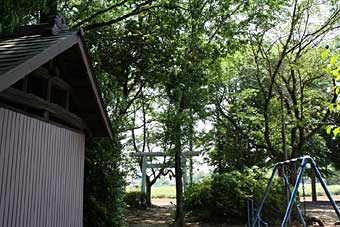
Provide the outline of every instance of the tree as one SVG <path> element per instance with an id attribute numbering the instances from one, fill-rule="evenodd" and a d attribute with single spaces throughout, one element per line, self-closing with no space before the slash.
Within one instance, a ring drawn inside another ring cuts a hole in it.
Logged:
<path id="1" fill-rule="evenodd" d="M 291 5 L 275 12 L 281 14 L 280 18 L 287 18 L 281 22 L 273 20 L 276 24 L 261 24 L 249 32 L 249 45 L 246 45 L 242 53 L 232 55 L 224 61 L 223 73 L 228 74 L 216 85 L 217 96 L 220 100 L 215 101 L 217 110 L 216 119 L 218 127 L 217 134 L 221 136 L 217 144 L 224 150 L 222 142 L 228 134 L 230 139 L 235 135 L 235 141 L 228 142 L 227 146 L 231 149 L 230 144 L 234 144 L 241 154 L 241 162 L 227 163 L 242 169 L 242 165 L 267 164 L 263 161 L 269 158 L 274 162 L 283 160 L 285 148 L 281 147 L 282 141 L 287 141 L 288 158 L 293 158 L 306 153 L 305 145 L 324 127 L 331 113 L 327 109 L 328 103 L 335 101 L 337 95 L 330 88 L 335 84 L 330 75 L 325 72 L 324 61 L 321 57 L 323 50 L 322 45 L 327 46 L 323 42 L 325 35 L 334 30 L 337 26 L 335 22 L 339 16 L 339 5 L 330 6 L 328 15 L 319 20 L 312 20 L 310 15 L 318 9 L 319 4 L 309 1 L 291 1 Z M 237 144 L 249 144 L 241 150 Z M 309 154 L 319 156 L 316 152 L 310 151 Z M 291 31 L 285 35 L 279 31 Z M 282 127 L 286 129 L 286 133 L 281 132 Z M 285 115 L 282 121 L 281 112 Z M 319 107 L 319 112 L 314 110 Z M 240 139 L 245 141 L 240 143 Z"/>

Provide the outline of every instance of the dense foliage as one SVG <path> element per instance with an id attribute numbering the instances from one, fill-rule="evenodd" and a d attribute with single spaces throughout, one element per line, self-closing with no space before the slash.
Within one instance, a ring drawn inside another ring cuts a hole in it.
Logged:
<path id="1" fill-rule="evenodd" d="M 139 191 L 129 191 L 131 192 L 127 192 L 124 196 L 124 200 L 129 208 L 145 209 L 146 208 L 146 204 L 142 202 L 146 200 L 142 198 L 146 196 L 145 193 L 143 193 Z"/>
<path id="2" fill-rule="evenodd" d="M 186 209 L 194 214 L 200 214 L 202 218 L 230 223 L 241 222 L 245 222 L 247 219 L 247 212 L 246 203 L 247 199 L 254 199 L 256 207 L 260 200 L 268 181 L 266 176 L 267 172 L 254 166 L 253 168 L 242 171 L 233 171 L 222 174 L 217 174 L 192 185 L 189 188 L 185 193 L 185 205 Z M 286 200 L 285 190 L 282 182 L 277 179 L 274 182 L 264 205 L 262 215 L 263 219 L 274 224 L 283 217 Z"/>
<path id="3" fill-rule="evenodd" d="M 120 170 L 119 165 L 121 160 L 120 151 L 120 144 L 108 139 L 98 139 L 95 141 L 88 142 L 86 149 L 85 162 L 84 196 L 84 226 L 94 227 L 98 226 L 125 226 L 124 210 L 125 206 L 124 198 L 125 182 L 123 177 L 125 173 Z"/>

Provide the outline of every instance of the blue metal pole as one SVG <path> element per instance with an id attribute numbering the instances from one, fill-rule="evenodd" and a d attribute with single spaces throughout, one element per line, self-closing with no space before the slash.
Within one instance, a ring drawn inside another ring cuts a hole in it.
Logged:
<path id="1" fill-rule="evenodd" d="M 306 223 L 303 217 L 301 210 L 299 206 L 297 206 L 297 209 L 298 215 L 300 219 L 303 226 L 306 227 Z"/>
<path id="2" fill-rule="evenodd" d="M 298 188 L 302 178 L 306 165 L 306 159 L 304 156 L 302 159 L 301 166 L 300 166 L 296 182 L 288 205 L 286 211 L 284 218 L 282 222 L 281 227 L 286 227 L 287 225 L 288 220 L 290 216 L 293 205 L 295 202 L 296 197 L 298 190 Z"/>
<path id="3" fill-rule="evenodd" d="M 327 187 L 326 184 L 323 179 L 320 172 L 319 171 L 316 165 L 316 164 L 313 159 L 309 157 L 309 161 L 316 174 L 316 175 L 320 182 L 322 186 L 334 209 L 339 219 L 340 219 L 340 212 L 338 207 L 332 196 Z"/>
<path id="4" fill-rule="evenodd" d="M 283 173 L 283 178 L 288 191 L 289 197 L 290 199 L 291 197 L 291 191 L 288 179 L 286 175 L 284 174 Z M 301 211 L 298 205 L 297 207 L 296 205 L 297 209 L 298 215 L 303 226 L 306 227 L 306 223 L 304 219 Z"/>
<path id="5" fill-rule="evenodd" d="M 256 214 L 251 226 L 251 227 L 255 227 L 256 222 L 257 222 L 260 217 L 259 217 L 264 204 L 264 202 L 266 198 L 270 187 L 272 183 L 274 177 L 277 170 L 278 165 L 277 164 L 273 167 L 273 171 L 271 176 L 264 193 L 261 200 L 260 204 L 256 212 Z"/>
<path id="6" fill-rule="evenodd" d="M 253 219 L 252 217 L 253 209 L 251 205 L 251 201 L 252 201 L 251 199 L 247 199 L 247 209 L 248 223 L 248 227 L 251 227 L 252 219 Z"/>

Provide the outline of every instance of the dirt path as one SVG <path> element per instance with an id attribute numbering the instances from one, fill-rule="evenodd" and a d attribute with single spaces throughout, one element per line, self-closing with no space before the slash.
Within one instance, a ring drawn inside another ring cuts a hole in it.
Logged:
<path id="1" fill-rule="evenodd" d="M 328 201 L 320 201 L 315 203 L 311 202 L 306 202 L 306 212 L 307 216 L 314 217 L 316 217 L 322 220 L 326 227 L 327 226 L 334 226 L 334 223 L 339 220 L 333 208 Z M 304 206 L 302 203 L 301 206 L 302 210 L 304 207 Z M 338 206 L 340 205 L 338 202 Z"/>
<path id="2" fill-rule="evenodd" d="M 154 208 L 149 208 L 146 210 L 142 210 L 130 209 L 126 211 L 126 215 L 130 227 L 164 227 L 169 226 L 169 225 L 173 220 L 173 216 L 174 208 L 170 207 L 156 207 Z"/>
<path id="3" fill-rule="evenodd" d="M 174 219 L 175 209 L 175 201 L 170 199 L 171 200 L 162 199 L 152 201 L 159 206 L 155 206 L 146 210 L 142 210 L 130 209 L 126 210 L 126 215 L 130 227 L 168 227 L 172 223 Z M 334 224 L 338 219 L 334 211 L 329 202 L 325 201 L 321 201 L 316 203 L 306 202 L 306 211 L 308 216 L 314 216 L 320 218 L 324 222 L 325 226 L 330 226 L 334 227 L 333 223 Z M 186 218 L 187 222 L 187 226 L 192 227 L 244 227 L 244 225 L 234 226 L 229 225 L 225 224 L 213 224 L 209 223 L 197 222 Z M 319 197 L 317 198 L 321 200 L 325 198 Z M 301 208 L 304 208 L 302 204 L 301 203 Z"/>
<path id="4" fill-rule="evenodd" d="M 147 210 L 140 210 L 130 209 L 126 211 L 126 216 L 128 220 L 129 227 L 168 227 L 174 220 L 175 207 L 156 207 L 152 208 L 148 208 Z M 243 226 L 233 226 L 225 224 L 215 224 L 200 222 L 196 222 L 187 218 L 186 221 L 186 226 L 189 227 L 245 227 Z"/>

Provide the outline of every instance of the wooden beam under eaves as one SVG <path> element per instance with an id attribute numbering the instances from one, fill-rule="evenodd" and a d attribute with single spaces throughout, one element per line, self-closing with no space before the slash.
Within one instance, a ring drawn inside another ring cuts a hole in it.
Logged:
<path id="1" fill-rule="evenodd" d="M 13 103 L 14 103 L 34 108 L 35 109 L 43 110 L 53 114 L 56 117 L 61 120 L 78 129 L 83 130 L 87 128 L 86 125 L 81 118 L 74 114 L 66 110 L 57 104 L 51 103 L 37 96 L 32 94 L 28 94 L 24 92 L 14 88 L 9 88 L 0 93 L 0 98 L 2 98 Z"/>

